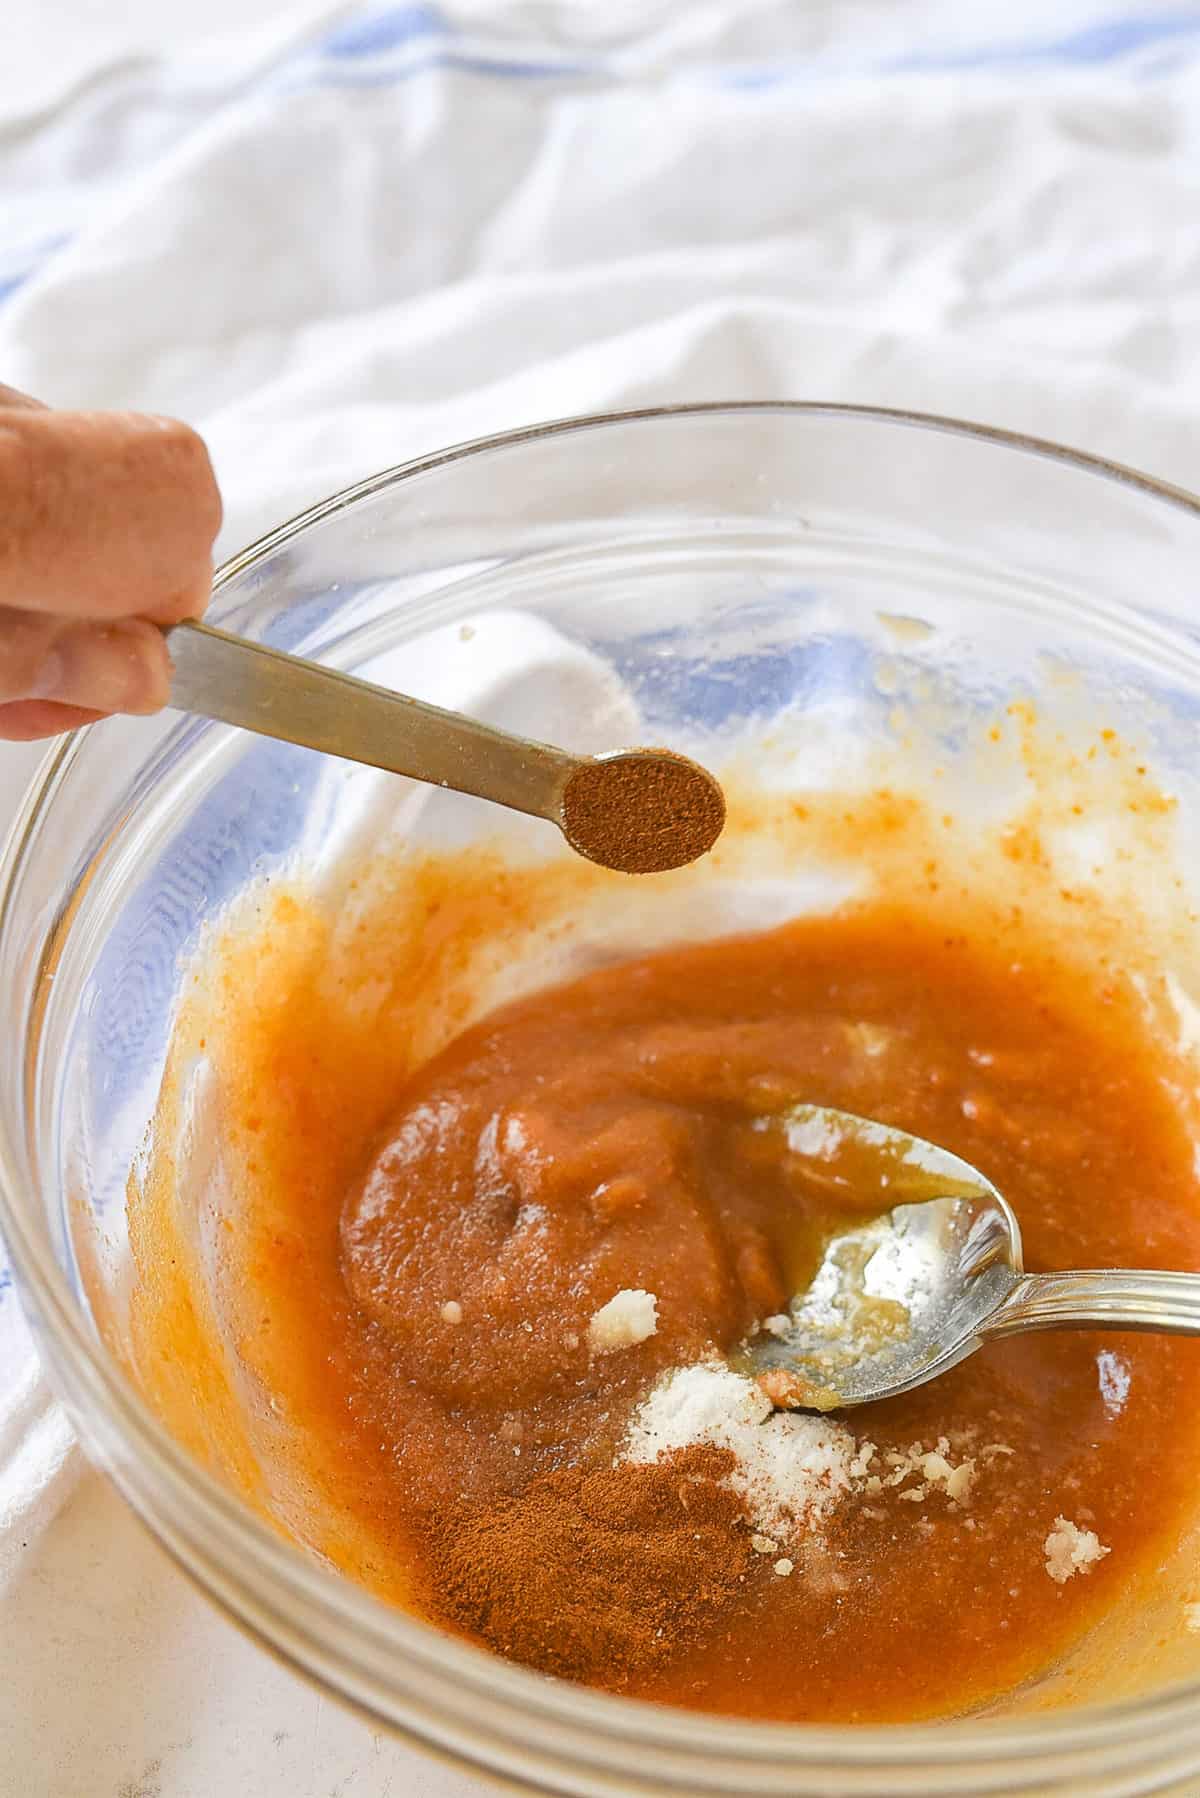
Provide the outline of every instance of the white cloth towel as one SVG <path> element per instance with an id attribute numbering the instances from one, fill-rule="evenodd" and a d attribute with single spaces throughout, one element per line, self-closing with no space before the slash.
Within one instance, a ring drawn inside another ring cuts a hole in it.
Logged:
<path id="1" fill-rule="evenodd" d="M 955 413 L 1070 441 L 1200 487 L 1200 9 L 1094 0 L 916 1 L 651 1 L 609 6 L 461 3 L 346 6 L 173 65 L 135 60 L 100 66 L 27 114 L 11 98 L 0 120 L 0 377 L 56 404 L 178 412 L 207 432 L 225 493 L 227 551 L 309 501 L 377 468 L 452 441 L 569 412 L 670 400 L 795 397 L 868 401 Z M 50 1511 L 70 1471 L 70 1434 L 44 1389 L 0 1260 L 0 1583 Z M 10 809 L 31 762 L 28 752 L 0 748 L 0 810 Z"/>

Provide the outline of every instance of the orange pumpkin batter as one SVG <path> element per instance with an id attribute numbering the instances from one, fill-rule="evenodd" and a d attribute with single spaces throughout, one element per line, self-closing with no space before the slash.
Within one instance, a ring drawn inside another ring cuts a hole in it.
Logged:
<path id="1" fill-rule="evenodd" d="M 871 1115 L 940 1142 L 982 1167 L 1017 1208 L 1031 1269 L 1089 1265 L 1200 1266 L 1192 1148 L 1158 1082 L 1127 1005 L 1035 964 L 1016 969 L 985 942 L 932 935 L 910 916 L 881 909 L 611 967 L 503 1011 L 465 1034 L 408 1084 L 366 1177 L 348 1192 L 327 1274 L 349 1292 L 346 1402 L 387 1442 L 411 1442 L 414 1422 L 438 1421 L 396 1465 L 396 1502 L 402 1513 L 523 1488 L 537 1473 L 582 1455 L 610 1461 L 624 1417 L 655 1374 L 737 1340 L 786 1301 L 797 1230 L 814 1207 L 773 1133 L 754 1132 L 750 1121 L 799 1097 Z M 1181 1461 L 1173 1421 L 1193 1409 L 1198 1347 L 1154 1338 L 1059 1334 L 996 1344 L 933 1386 L 853 1414 L 853 1428 L 885 1452 L 939 1439 L 986 1449 L 969 1507 L 907 1502 L 896 1488 L 843 1504 L 814 1563 L 784 1583 L 760 1563 L 711 1633 L 636 1689 L 678 1703 L 774 1718 L 882 1718 L 963 1708 L 1026 1677 L 1066 1645 L 1177 1510 L 1195 1450 Z M 650 1340 L 599 1361 L 588 1356 L 588 1317 L 621 1287 L 657 1294 L 659 1329 Z M 1059 1586 L 1047 1575 L 1045 1537 L 1064 1512 L 1112 1551 L 1092 1571 Z M 1117 1404 L 1100 1371 L 1115 1364 L 1124 1395 Z"/>
<path id="2" fill-rule="evenodd" d="M 837 1210 L 797 1174 L 778 1134 L 753 1123 L 802 1098 L 895 1122 L 977 1163 L 1015 1206 L 1032 1270 L 1108 1264 L 1200 1268 L 1200 1212 L 1191 1138 L 1164 1075 L 1164 1057 L 1128 984 L 1054 957 L 1018 920 L 954 933 L 921 909 L 875 901 L 773 930 L 612 964 L 491 1013 L 412 1072 L 387 1031 L 387 983 L 333 1009 L 316 952 L 280 988 L 280 952 L 300 915 L 277 906 L 259 959 L 246 952 L 224 972 L 228 991 L 260 979 L 260 1001 L 223 1049 L 228 1153 L 242 1159 L 242 1209 L 214 1226 L 206 1262 L 224 1266 L 225 1331 L 250 1396 L 302 1471 L 306 1500 L 263 1473 L 254 1500 L 291 1528 L 317 1491 L 330 1520 L 317 1546 L 355 1578 L 440 1623 L 551 1671 L 569 1671 L 561 1646 L 476 1586 L 454 1543 L 480 1545 L 492 1515 L 517 1524 L 548 1478 L 610 1474 L 632 1411 L 662 1371 L 725 1350 L 784 1302 Z M 906 1480 L 848 1494 L 794 1551 L 790 1578 L 750 1547 L 750 1523 L 715 1509 L 696 1531 L 695 1605 L 677 1639 L 659 1626 L 654 1654 L 592 1659 L 581 1677 L 639 1696 L 750 1717 L 816 1721 L 911 1719 L 979 1707 L 1055 1662 L 1177 1532 L 1200 1468 L 1200 1345 L 1151 1336 L 1042 1334 L 991 1346 L 933 1386 L 847 1417 L 884 1471 L 916 1444 L 976 1463 L 968 1500 Z M 164 1300 L 161 1271 L 154 1310 L 142 1318 L 137 1357 L 165 1409 L 179 1367 L 196 1367 L 195 1317 Z M 429 884 L 413 937 L 426 961 L 452 952 L 458 922 L 487 908 L 462 872 Z M 627 1551 L 651 1617 L 672 1615 L 659 1586 L 679 1568 L 654 1556 L 659 1500 L 631 1483 Z M 588 1321 L 619 1289 L 657 1295 L 657 1333 L 605 1356 L 589 1352 Z M 545 1524 L 562 1617 L 584 1617 L 595 1598 L 594 1569 Z M 1048 1572 L 1046 1541 L 1060 1515 L 1096 1537 L 1109 1553 L 1061 1584 Z M 135 1243 L 144 1272 L 156 1255 L 153 1218 L 143 1214 Z M 613 1503 L 608 1485 L 589 1500 L 596 1515 Z"/>

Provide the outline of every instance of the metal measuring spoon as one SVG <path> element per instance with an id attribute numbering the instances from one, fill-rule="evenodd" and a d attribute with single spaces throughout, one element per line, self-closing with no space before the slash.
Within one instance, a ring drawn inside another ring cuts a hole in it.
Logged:
<path id="1" fill-rule="evenodd" d="M 723 828 L 726 807 L 719 782 L 693 760 L 663 749 L 637 748 L 599 756 L 580 756 L 493 728 L 478 721 L 200 623 L 186 621 L 166 632 L 174 668 L 170 703 L 178 709 L 488 800 L 557 824 L 572 848 L 589 860 L 625 873 L 661 872 L 690 863 L 710 849 Z"/>
<path id="2" fill-rule="evenodd" d="M 1032 1275 L 1023 1273 L 1020 1229 L 1008 1202 L 977 1169 L 944 1149 L 883 1124 L 836 1110 L 805 1104 L 763 1124 L 786 1130 L 790 1149 L 819 1165 L 823 1177 L 854 1192 L 856 1207 L 873 1191 L 892 1209 L 830 1239 L 810 1287 L 748 1344 L 744 1362 L 778 1404 L 825 1411 L 893 1397 L 939 1377 L 988 1342 L 1029 1331 L 1071 1326 L 1200 1335 L 1200 1274 L 1149 1270 L 1094 1270 Z"/>

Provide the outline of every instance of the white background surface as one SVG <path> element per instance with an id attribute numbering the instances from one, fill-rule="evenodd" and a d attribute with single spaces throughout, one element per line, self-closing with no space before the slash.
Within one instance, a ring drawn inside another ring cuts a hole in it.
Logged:
<path id="1" fill-rule="evenodd" d="M 379 1734 L 332 1700 L 305 1686 L 218 1616 L 144 1533 L 122 1502 L 96 1475 L 89 1475 L 48 1530 L 3 1611 L 0 1638 L 3 1666 L 2 1731 L 5 1798 L 257 1798 L 475 1798 L 496 1788 L 451 1771 Z"/>
<path id="2" fill-rule="evenodd" d="M 0 60 L 0 108 L 19 105 L 22 109 L 51 100 L 100 67 L 118 59 L 146 57 L 160 52 L 180 56 L 222 34 L 282 22 L 298 9 L 287 0 L 53 0 L 4 0 L 3 56 Z"/>
<path id="3" fill-rule="evenodd" d="M 5 1 L 0 60 L 0 257 L 33 273 L 0 307 L 0 375 L 59 404 L 132 405 L 185 414 L 208 432 L 227 498 L 226 550 L 311 498 L 412 452 L 544 416 L 656 399 L 821 397 L 916 405 L 1061 437 L 1200 487 L 1200 9 L 1032 0 L 829 0 L 751 4 L 459 7 L 460 37 L 397 41 L 378 56 L 273 62 L 272 45 L 318 35 L 318 13 L 261 0 Z M 212 1612 L 90 1474 L 36 1541 L 0 1606 L 0 1791 L 40 1798 L 458 1798 L 485 1789 L 384 1738 L 295 1680 Z M 0 815 L 10 808 L 32 758 L 0 748 Z M 524 57 L 559 70 L 522 83 L 502 68 Z"/>

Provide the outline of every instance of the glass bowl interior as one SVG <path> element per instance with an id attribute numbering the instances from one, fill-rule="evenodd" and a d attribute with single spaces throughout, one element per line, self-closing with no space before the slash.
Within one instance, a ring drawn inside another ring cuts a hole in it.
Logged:
<path id="1" fill-rule="evenodd" d="M 465 447 L 380 476 L 283 527 L 222 570 L 214 615 L 239 632 L 581 751 L 661 741 L 729 769 L 775 732 L 771 781 L 797 793 L 862 785 L 893 757 L 914 780 L 939 779 L 985 828 L 1015 803 L 1028 772 L 1015 762 L 982 770 L 971 752 L 979 722 L 1024 704 L 1063 742 L 1103 722 L 1138 743 L 1172 802 L 1172 871 L 1200 887 L 1200 760 L 1194 753 L 1200 696 L 1200 503 L 1118 468 L 974 428 L 877 412 L 782 405 L 695 408 L 568 423 Z M 215 1467 L 199 1468 L 154 1417 L 123 1353 L 130 1275 L 125 1192 L 155 1110 L 176 1006 L 205 931 L 247 889 L 278 876 L 320 879 L 384 831 L 417 845 L 471 842 L 498 829 L 489 807 L 195 720 L 167 716 L 97 725 L 50 756 L 7 845 L 0 892 L 0 975 L 22 1060 L 2 1102 L 0 1217 L 47 1362 L 91 1451 L 182 1563 L 228 1611 L 285 1657 L 397 1728 L 499 1773 L 565 1792 L 867 1793 L 1155 1789 L 1200 1767 L 1200 1640 L 1176 1627 L 1197 1559 L 1192 1536 L 1178 1546 L 1153 1616 L 1117 1618 L 1072 1673 L 1074 1705 L 1051 1709 L 1056 1675 L 997 1715 L 933 1728 L 806 1729 L 687 1717 L 558 1685 L 489 1658 L 373 1601 L 252 1516 Z M 734 882 L 699 871 L 686 911 L 631 907 L 623 947 L 730 928 L 813 903 L 815 870 L 792 869 L 749 911 Z M 514 855 L 560 853 L 552 827 L 523 822 L 510 833 Z M 1171 971 L 1182 992 L 1200 992 L 1184 938 Z"/>

